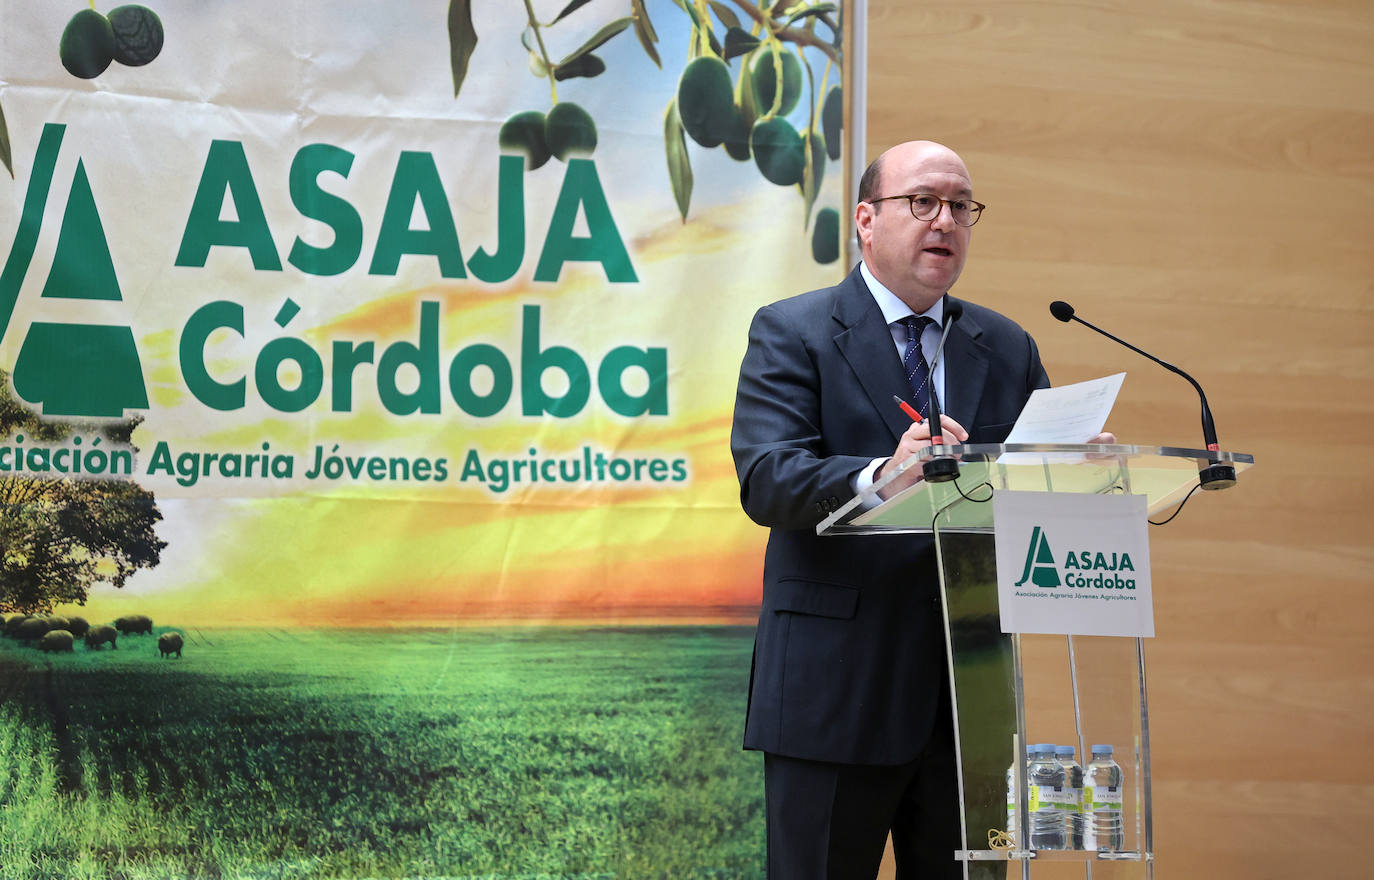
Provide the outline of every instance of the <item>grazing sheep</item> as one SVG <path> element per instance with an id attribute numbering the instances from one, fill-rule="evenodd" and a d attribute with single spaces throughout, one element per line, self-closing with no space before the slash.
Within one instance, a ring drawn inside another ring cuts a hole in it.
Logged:
<path id="1" fill-rule="evenodd" d="M 174 632 L 167 632 L 160 635 L 158 639 L 158 646 L 161 658 L 167 657 L 174 653 L 180 659 L 183 645 L 183 639 L 180 633 Z"/>
<path id="2" fill-rule="evenodd" d="M 89 624 L 84 618 L 77 616 L 69 617 L 69 626 L 65 628 L 71 632 L 74 638 L 82 638 L 89 629 Z"/>
<path id="3" fill-rule="evenodd" d="M 5 621 L 4 630 L 5 635 L 14 637 L 21 625 L 27 620 L 32 619 L 32 615 L 20 614 L 9 618 Z"/>
<path id="4" fill-rule="evenodd" d="M 138 633 L 143 634 L 152 634 L 152 619 L 144 615 L 131 615 L 115 619 L 114 627 L 122 634 L 126 635 Z"/>
<path id="5" fill-rule="evenodd" d="M 84 640 L 87 649 L 95 649 L 108 642 L 112 648 L 117 650 L 117 634 L 114 627 L 107 625 L 97 625 L 90 628 L 86 634 Z"/>
<path id="6" fill-rule="evenodd" d="M 46 619 L 34 617 L 24 621 L 20 624 L 13 634 L 16 639 L 28 642 L 37 641 L 50 630 Z"/>
<path id="7" fill-rule="evenodd" d="M 73 652 L 73 636 L 71 632 L 61 629 L 50 630 L 50 631 L 43 635 L 39 643 L 39 650 L 45 652 L 53 652 L 58 651 Z"/>
<path id="8" fill-rule="evenodd" d="M 59 615 L 50 615 L 45 618 L 50 631 L 60 629 L 70 631 L 70 622 L 67 617 Z"/>

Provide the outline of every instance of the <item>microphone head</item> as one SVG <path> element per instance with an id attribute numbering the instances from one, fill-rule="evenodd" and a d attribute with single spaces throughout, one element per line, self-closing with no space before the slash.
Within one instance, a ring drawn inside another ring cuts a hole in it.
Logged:
<path id="1" fill-rule="evenodd" d="M 1073 307 L 1064 301 L 1055 301 L 1050 304 L 1050 310 L 1053 316 L 1062 322 L 1068 322 L 1073 318 L 1075 313 Z"/>
<path id="2" fill-rule="evenodd" d="M 952 322 L 956 321 L 962 316 L 963 310 L 962 303 L 956 300 L 951 299 L 947 299 L 945 305 L 943 313 L 945 320 Z"/>

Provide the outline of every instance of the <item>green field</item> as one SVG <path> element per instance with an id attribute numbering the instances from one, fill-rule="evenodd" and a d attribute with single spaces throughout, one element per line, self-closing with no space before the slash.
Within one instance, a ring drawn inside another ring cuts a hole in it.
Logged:
<path id="1" fill-rule="evenodd" d="M 119 648 L 52 655 L 0 638 L 0 878 L 108 878 L 730 878 L 763 876 L 762 761 L 739 749 L 753 629 L 737 627 L 562 628 L 469 630 L 180 630 L 188 636 L 183 659 L 160 659 L 156 647 L 155 636 L 120 636 Z"/>

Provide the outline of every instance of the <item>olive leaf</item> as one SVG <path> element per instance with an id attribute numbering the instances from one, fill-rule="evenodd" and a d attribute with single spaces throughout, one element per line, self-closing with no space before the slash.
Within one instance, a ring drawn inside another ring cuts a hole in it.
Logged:
<path id="1" fill-rule="evenodd" d="M 822 136 L 813 128 L 807 130 L 802 138 L 804 146 L 803 160 L 804 160 L 803 176 L 800 186 L 804 205 L 803 230 L 810 225 L 811 213 L 816 201 L 824 169 L 825 149 Z"/>
<path id="2" fill-rule="evenodd" d="M 728 28 L 738 28 L 741 26 L 738 18 L 731 9 L 717 0 L 708 0 L 710 8 L 714 11 L 722 23 Z"/>
<path id="3" fill-rule="evenodd" d="M 590 39 L 559 62 L 555 67 L 561 67 L 598 48 L 612 38 L 631 26 L 635 20 L 631 17 L 623 17 L 612 22 L 603 27 Z"/>
<path id="4" fill-rule="evenodd" d="M 548 23 L 550 25 L 555 24 L 590 1 L 591 0 L 572 0 L 552 21 Z"/>
<path id="5" fill-rule="evenodd" d="M 654 45 L 658 39 L 643 3 L 643 0 L 632 0 L 632 7 L 634 14 L 634 25 L 636 34 L 647 55 L 662 70 L 662 61 Z"/>
<path id="6" fill-rule="evenodd" d="M 636 17 L 642 25 L 646 34 L 655 44 L 659 38 L 652 24 L 645 6 L 643 0 L 632 0 L 632 9 Z"/>
<path id="7" fill-rule="evenodd" d="M 563 64 L 558 65 L 554 70 L 555 79 L 561 81 L 578 77 L 592 78 L 606 71 L 606 64 L 599 56 L 589 52 Z"/>
<path id="8" fill-rule="evenodd" d="M 760 45 L 762 41 L 757 37 L 738 27 L 730 27 L 726 33 L 722 58 L 726 60 L 746 54 Z"/>
<path id="9" fill-rule="evenodd" d="M 682 220 L 686 222 L 694 182 L 682 124 L 679 115 L 675 97 L 666 108 L 664 133 L 667 164 L 674 197 L 678 206 Z"/>
<path id="10" fill-rule="evenodd" d="M 744 62 L 740 68 L 740 72 L 736 86 L 735 102 L 746 127 L 751 127 L 759 115 L 754 92 L 752 66 L 749 62 Z"/>
<path id="11" fill-rule="evenodd" d="M 810 65 L 805 65 L 810 92 L 808 125 L 802 137 L 804 148 L 803 159 L 804 163 L 801 192 L 804 203 L 803 230 L 810 225 L 811 213 L 817 198 L 826 159 L 826 149 L 823 136 L 817 130 L 817 110 L 815 96 L 815 79 Z"/>
<path id="12" fill-rule="evenodd" d="M 694 7 L 683 0 L 672 0 L 689 15 L 694 27 L 700 28 L 702 24 Z"/>
<path id="13" fill-rule="evenodd" d="M 718 57 L 723 55 L 723 48 L 712 30 L 708 30 L 707 33 L 709 44 L 713 53 Z"/>
<path id="14" fill-rule="evenodd" d="M 12 156 L 9 135 L 2 108 L 0 108 L 0 159 L 13 178 L 14 174 L 12 164 Z"/>
<path id="15" fill-rule="evenodd" d="M 472 21 L 471 0 L 450 0 L 447 25 L 450 44 L 450 59 L 454 88 L 454 96 L 457 97 L 467 73 L 469 63 L 478 40 Z"/>

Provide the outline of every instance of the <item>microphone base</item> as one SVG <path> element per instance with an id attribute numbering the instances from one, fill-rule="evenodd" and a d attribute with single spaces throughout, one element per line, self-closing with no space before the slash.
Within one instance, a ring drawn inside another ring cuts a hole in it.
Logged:
<path id="1" fill-rule="evenodd" d="M 928 482 L 946 482 L 956 479 L 959 474 L 959 466 L 957 460 L 951 456 L 942 456 L 925 461 L 922 467 L 924 479 Z"/>
<path id="2" fill-rule="evenodd" d="M 1229 464 L 1213 463 L 1199 470 L 1199 481 L 1203 490 L 1218 490 L 1232 487 L 1237 483 L 1235 467 Z"/>

